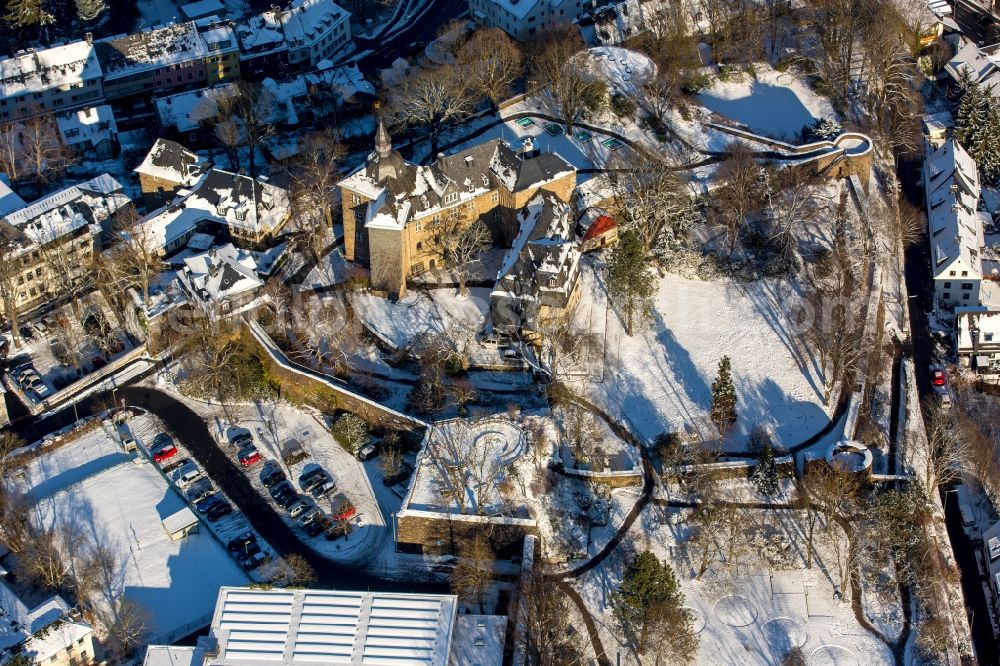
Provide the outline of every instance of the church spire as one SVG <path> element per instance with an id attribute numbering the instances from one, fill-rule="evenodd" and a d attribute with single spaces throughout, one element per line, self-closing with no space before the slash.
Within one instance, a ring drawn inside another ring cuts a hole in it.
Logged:
<path id="1" fill-rule="evenodd" d="M 388 157 L 392 150 L 391 138 L 385 127 L 381 114 L 379 112 L 379 122 L 377 131 L 375 137 L 375 147 L 378 155 L 383 158 Z"/>

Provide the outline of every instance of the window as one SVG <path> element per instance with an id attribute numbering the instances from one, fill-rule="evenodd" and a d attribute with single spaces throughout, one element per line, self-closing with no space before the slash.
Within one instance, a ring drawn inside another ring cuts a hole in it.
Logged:
<path id="1" fill-rule="evenodd" d="M 953 270 L 949 272 L 949 276 L 956 276 L 956 271 Z"/>
<path id="2" fill-rule="evenodd" d="M 961 288 L 963 290 L 972 290 L 974 284 L 970 283 L 962 283 Z"/>
<path id="3" fill-rule="evenodd" d="M 475 641 L 475 646 L 480 647 L 485 645 L 485 643 L 484 639 L 480 638 L 476 638 Z"/>
<path id="4" fill-rule="evenodd" d="M 419 251 L 423 249 L 423 243 L 421 242 L 417 242 L 416 245 L 416 249 Z"/>
<path id="5" fill-rule="evenodd" d="M 961 272 L 961 276 L 963 277 L 967 277 L 968 275 L 968 271 L 964 270 Z"/>
<path id="6" fill-rule="evenodd" d="M 966 293 L 962 295 L 962 300 L 970 300 L 970 294 Z"/>
<path id="7" fill-rule="evenodd" d="M 452 192 L 445 195 L 445 203 L 452 203 L 457 200 L 458 196 L 457 192 Z"/>
<path id="8" fill-rule="evenodd" d="M 987 333 L 985 334 L 984 335 L 984 340 L 987 342 L 992 342 L 994 337 L 994 333 Z"/>
<path id="9" fill-rule="evenodd" d="M 361 203 L 360 197 L 356 194 L 352 194 L 352 203 L 356 205 Z"/>
<path id="10" fill-rule="evenodd" d="M 951 298 L 951 296 L 949 292 L 944 292 L 943 295 L 943 299 L 947 300 Z"/>
<path id="11" fill-rule="evenodd" d="M 950 289 L 952 285 L 952 283 L 950 282 L 945 282 L 943 286 L 944 286 L 945 289 Z"/>

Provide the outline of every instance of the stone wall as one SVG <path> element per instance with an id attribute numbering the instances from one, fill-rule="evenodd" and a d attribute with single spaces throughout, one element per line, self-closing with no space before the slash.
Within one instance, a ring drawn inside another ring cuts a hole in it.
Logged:
<path id="1" fill-rule="evenodd" d="M 508 557 L 520 553 L 525 535 L 531 534 L 538 536 L 535 520 L 480 517 L 407 509 L 397 514 L 396 539 L 401 550 L 429 554 L 455 554 L 459 546 L 481 533 L 486 537 L 495 553 L 501 557 Z"/>
<path id="2" fill-rule="evenodd" d="M 139 173 L 140 186 L 143 197 L 143 203 L 147 210 L 151 211 L 161 207 L 172 201 L 180 187 L 180 183 L 166 179 L 156 177 L 146 174 Z"/>

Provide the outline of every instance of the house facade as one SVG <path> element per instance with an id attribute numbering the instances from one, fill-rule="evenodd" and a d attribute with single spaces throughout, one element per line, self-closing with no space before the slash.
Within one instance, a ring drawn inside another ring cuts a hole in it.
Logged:
<path id="1" fill-rule="evenodd" d="M 376 148 L 363 167 L 340 182 L 346 258 L 370 267 L 373 288 L 398 298 L 405 294 L 407 279 L 425 271 L 442 267 L 442 251 L 435 238 L 442 223 L 465 228 L 482 219 L 490 229 L 495 244 L 508 245 L 516 235 L 518 227 L 515 215 L 539 190 L 544 189 L 562 201 L 568 201 L 575 187 L 577 169 L 554 153 L 540 153 L 528 146 L 517 152 L 501 140 L 492 140 L 448 156 L 441 156 L 430 166 L 417 166 L 406 161 L 393 149 L 386 128 L 380 123 L 376 137 Z"/>
<path id="2" fill-rule="evenodd" d="M 0 606 L 4 611 L 4 629 L 0 633 L 0 664 L 4 664 L 16 655 L 23 655 L 31 659 L 32 663 L 56 666 L 84 666 L 96 662 L 94 658 L 93 628 L 59 596 L 53 596 L 35 608 L 29 608 L 0 578 Z"/>
<path id="3" fill-rule="evenodd" d="M 165 205 L 174 199 L 181 189 L 192 187 L 209 167 L 202 158 L 174 141 L 160 138 L 155 143 L 142 162 L 135 170 L 138 175 L 144 204 L 147 209 L 154 209 Z"/>
<path id="4" fill-rule="evenodd" d="M 211 321 L 235 315 L 254 303 L 264 285 L 263 280 L 257 275 L 257 266 L 250 252 L 236 248 L 232 243 L 218 247 L 214 247 L 203 253 L 184 258 L 182 268 L 177 273 L 179 282 L 188 297 L 188 301 L 207 315 Z"/>
<path id="5" fill-rule="evenodd" d="M 968 368 L 982 378 L 992 381 L 1000 378 L 1000 310 L 982 307 L 955 308 L 955 317 L 954 341 L 959 363 L 962 367 Z"/>
<path id="6" fill-rule="evenodd" d="M 978 171 L 974 160 L 955 139 L 946 141 L 926 157 L 924 168 L 924 181 L 936 305 L 947 308 L 976 306 L 980 304 L 980 288 L 982 279 L 983 215 L 978 209 L 980 190 Z"/>
<path id="7" fill-rule="evenodd" d="M 20 272 L 14 279 L 17 290 L 17 309 L 23 312 L 50 298 L 58 286 L 77 284 L 88 274 L 91 260 L 100 247 L 101 224 L 108 222 L 117 211 L 131 204 L 120 183 L 112 177 L 106 174 L 62 190 L 0 217 L 0 228 L 5 239 L 13 242 L 19 247 L 9 258 L 20 263 Z"/>
<path id="8" fill-rule="evenodd" d="M 88 36 L 88 40 L 45 49 L 19 52 L 11 57 L 0 59 L 0 124 L 59 111 L 63 111 L 96 104 L 104 99 L 102 71 L 95 49 Z"/>
<path id="9" fill-rule="evenodd" d="M 502 29 L 515 39 L 523 41 L 528 40 L 547 31 L 571 25 L 582 16 L 591 12 L 605 3 L 598 0 L 469 0 L 470 17 L 480 25 Z"/>

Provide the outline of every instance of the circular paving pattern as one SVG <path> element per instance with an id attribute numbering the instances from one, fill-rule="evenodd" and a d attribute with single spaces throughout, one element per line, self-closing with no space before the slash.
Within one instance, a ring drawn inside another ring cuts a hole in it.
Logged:
<path id="1" fill-rule="evenodd" d="M 722 598 L 715 604 L 715 614 L 719 621 L 731 626 L 738 627 L 746 626 L 752 624 L 756 619 L 758 612 L 753 603 L 748 599 L 740 595 L 731 595 Z"/>
<path id="2" fill-rule="evenodd" d="M 812 666 L 859 666 L 859 661 L 852 651 L 839 645 L 827 645 L 816 649 L 811 655 L 808 663 Z"/>
<path id="3" fill-rule="evenodd" d="M 683 606 L 682 609 L 688 612 L 692 620 L 692 629 L 695 634 L 699 633 L 704 629 L 706 621 L 703 613 L 697 609 L 689 606 Z"/>
<path id="4" fill-rule="evenodd" d="M 800 622 L 788 617 L 777 617 L 766 622 L 761 627 L 768 645 L 777 653 L 786 654 L 793 648 L 802 647 L 808 639 L 808 633 Z"/>

